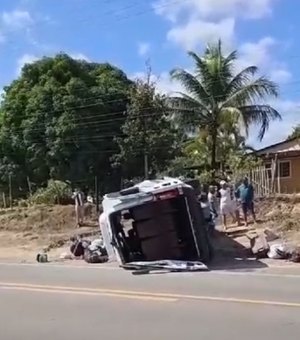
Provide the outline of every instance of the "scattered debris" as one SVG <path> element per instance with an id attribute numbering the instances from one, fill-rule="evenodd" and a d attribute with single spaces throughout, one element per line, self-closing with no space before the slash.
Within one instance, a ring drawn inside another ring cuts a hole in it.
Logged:
<path id="1" fill-rule="evenodd" d="M 294 249 L 291 254 L 290 261 L 297 263 L 300 263 L 300 247 L 298 247 Z"/>
<path id="2" fill-rule="evenodd" d="M 134 270 L 133 274 L 147 274 L 151 272 L 149 271 L 166 270 L 172 272 L 188 272 L 203 271 L 207 271 L 208 267 L 204 263 L 196 261 L 189 261 L 167 260 L 160 261 L 147 261 L 133 262 L 126 264 L 122 265 L 121 267 L 127 270 Z"/>
<path id="3" fill-rule="evenodd" d="M 272 231 L 268 229 L 266 229 L 265 228 L 264 233 L 266 237 L 267 242 L 272 242 L 279 239 L 279 236 L 277 235 Z"/>
<path id="4" fill-rule="evenodd" d="M 272 259 L 287 259 L 288 257 L 288 253 L 286 247 L 282 244 L 274 244 L 270 246 L 270 249 L 268 253 L 268 257 Z"/>
<path id="5" fill-rule="evenodd" d="M 88 263 L 103 263 L 108 261 L 107 251 L 106 250 L 104 246 L 103 239 L 99 238 L 92 241 L 86 240 L 79 237 L 72 237 L 71 240 L 70 251 L 76 259 L 77 258 L 82 258 Z"/>
<path id="6" fill-rule="evenodd" d="M 251 233 L 247 233 L 247 235 L 248 239 L 249 237 L 251 250 L 253 254 L 257 258 L 264 258 L 268 257 L 267 255 L 270 248 L 265 236 L 265 234 L 263 233 L 258 234 L 257 232 L 253 232 Z"/>
<path id="7" fill-rule="evenodd" d="M 48 262 L 48 257 L 47 253 L 39 253 L 36 258 L 37 262 L 44 263 Z"/>
<path id="8" fill-rule="evenodd" d="M 108 261 L 107 251 L 106 250 L 104 246 L 103 239 L 100 239 L 100 238 L 93 241 L 84 249 L 84 253 L 83 257 L 86 262 L 89 263 L 103 263 Z"/>

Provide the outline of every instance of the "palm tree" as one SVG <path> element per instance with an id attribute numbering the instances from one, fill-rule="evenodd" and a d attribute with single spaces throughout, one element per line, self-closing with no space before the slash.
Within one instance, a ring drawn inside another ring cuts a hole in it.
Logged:
<path id="1" fill-rule="evenodd" d="M 188 128 L 198 129 L 207 131 L 211 139 L 211 170 L 216 171 L 217 139 L 218 135 L 222 127 L 226 126 L 226 121 L 230 118 L 236 126 L 240 127 L 242 125 L 245 130 L 246 136 L 248 135 L 248 130 L 251 124 L 259 124 L 258 139 L 262 140 L 272 120 L 281 119 L 280 114 L 273 108 L 268 105 L 261 104 L 262 100 L 269 96 L 278 97 L 278 89 L 276 84 L 264 76 L 253 78 L 258 72 L 257 66 L 250 66 L 244 69 L 237 74 L 234 74 L 234 69 L 237 59 L 237 51 L 234 51 L 227 56 L 223 56 L 221 40 L 217 44 L 209 45 L 206 49 L 202 58 L 192 51 L 188 53 L 195 63 L 195 71 L 193 74 L 183 69 L 174 69 L 171 73 L 171 77 L 181 83 L 187 93 L 178 92 L 176 96 L 170 99 L 171 107 L 173 111 L 183 124 Z"/>

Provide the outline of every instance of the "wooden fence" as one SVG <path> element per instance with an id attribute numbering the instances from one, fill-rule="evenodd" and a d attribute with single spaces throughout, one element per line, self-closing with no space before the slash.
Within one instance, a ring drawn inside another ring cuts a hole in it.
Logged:
<path id="1" fill-rule="evenodd" d="M 249 178 L 253 185 L 257 196 L 262 197 L 270 196 L 276 194 L 281 194 L 281 185 L 279 173 L 279 163 L 276 158 L 271 160 L 267 168 L 266 165 L 262 165 L 248 171 L 239 172 L 234 175 L 235 182 L 237 181 L 245 176 Z"/>

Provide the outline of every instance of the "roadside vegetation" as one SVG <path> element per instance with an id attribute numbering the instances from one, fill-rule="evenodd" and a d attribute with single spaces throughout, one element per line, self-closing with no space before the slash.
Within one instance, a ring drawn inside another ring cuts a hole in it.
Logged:
<path id="1" fill-rule="evenodd" d="M 223 176 L 225 172 L 246 169 L 257 164 L 257 160 L 248 154 L 251 147 L 246 144 L 249 128 L 253 125 L 257 125 L 259 141 L 263 138 L 272 120 L 281 119 L 280 113 L 268 105 L 268 100 L 278 95 L 278 86 L 267 78 L 259 75 L 259 71 L 255 65 L 237 71 L 238 52 L 224 54 L 221 42 L 208 46 L 202 56 L 194 52 L 189 52 L 193 65 L 191 72 L 181 69 L 172 70 L 169 75 L 183 86 L 183 92 L 169 95 L 161 95 L 152 81 L 149 69 L 145 78 L 132 80 L 121 70 L 108 63 L 98 63 L 75 60 L 65 54 L 59 54 L 53 58 L 45 57 L 31 64 L 25 65 L 20 76 L 5 88 L 0 107 L 0 189 L 3 193 L 3 205 L 8 205 L 21 199 L 28 199 L 33 203 L 65 203 L 73 187 L 78 186 L 89 191 L 94 191 L 96 180 L 99 193 L 117 190 L 127 181 L 164 174 L 186 176 L 192 175 L 208 182 Z"/>

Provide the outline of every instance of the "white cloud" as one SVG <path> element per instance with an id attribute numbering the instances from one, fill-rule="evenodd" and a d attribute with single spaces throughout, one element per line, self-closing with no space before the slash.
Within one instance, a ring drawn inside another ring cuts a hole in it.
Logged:
<path id="1" fill-rule="evenodd" d="M 160 93 L 169 95 L 175 92 L 184 92 L 184 90 L 180 83 L 173 81 L 172 80 L 168 72 L 165 71 L 157 75 L 156 74 L 152 74 L 150 78 L 150 80 L 156 84 L 157 89 Z M 128 77 L 131 78 L 129 79 L 136 80 L 137 78 L 142 79 L 146 79 L 146 73 L 144 72 L 137 72 Z"/>
<path id="2" fill-rule="evenodd" d="M 71 52 L 70 57 L 76 60 L 83 60 L 89 62 L 90 62 L 90 60 L 85 54 L 81 53 L 72 53 Z"/>
<path id="3" fill-rule="evenodd" d="M 292 75 L 291 72 L 284 68 L 279 68 L 277 69 L 273 69 L 270 73 L 270 78 L 277 83 L 283 84 L 287 83 L 292 79 Z"/>
<path id="4" fill-rule="evenodd" d="M 1 19 L 3 26 L 7 28 L 7 29 L 11 29 L 16 30 L 23 29 L 33 24 L 33 19 L 28 11 L 16 10 L 9 12 L 3 12 L 2 15 Z"/>
<path id="5" fill-rule="evenodd" d="M 16 74 L 18 77 L 21 73 L 22 69 L 23 68 L 25 64 L 30 64 L 38 60 L 39 58 L 37 56 L 30 54 L 25 54 L 17 60 L 17 65 Z"/>
<path id="6" fill-rule="evenodd" d="M 219 38 L 223 39 L 224 46 L 228 48 L 232 46 L 235 39 L 235 24 L 237 19 L 260 19 L 272 13 L 272 5 L 276 0 L 187 0 L 183 1 L 163 0 L 157 0 L 153 5 L 156 13 L 171 21 L 172 25 L 167 34 L 167 39 L 172 42 L 180 45 L 185 49 L 194 49 L 202 45 L 214 41 Z"/>
<path id="7" fill-rule="evenodd" d="M 286 83 L 292 79 L 292 75 L 287 68 L 285 64 L 277 61 L 274 56 L 274 52 L 275 48 L 280 48 L 280 43 L 271 37 L 265 37 L 256 42 L 247 42 L 241 45 L 238 50 L 240 58 L 237 62 L 236 67 L 237 72 L 246 67 L 252 65 L 259 67 L 260 71 L 270 77 L 274 81 L 280 84 Z"/>
<path id="8" fill-rule="evenodd" d="M 138 44 L 138 53 L 140 56 L 144 56 L 148 54 L 150 52 L 150 48 L 151 48 L 150 44 L 145 42 L 142 42 Z"/>
<path id="9" fill-rule="evenodd" d="M 158 91 L 162 94 L 170 95 L 175 93 L 173 92 L 185 92 L 181 84 L 176 81 L 173 81 L 170 76 L 169 72 L 163 72 L 159 74 L 152 74 L 149 80 L 156 84 L 156 87 Z M 137 72 L 128 77 L 133 80 L 140 79 L 146 79 L 146 73 L 144 72 Z"/>
<path id="10" fill-rule="evenodd" d="M 272 58 L 271 49 L 275 46 L 276 42 L 274 38 L 270 37 L 265 37 L 256 42 L 247 42 L 243 44 L 239 47 L 240 58 L 239 62 L 240 66 L 245 67 L 251 65 L 255 65 L 261 67 L 268 65 Z"/>
<path id="11" fill-rule="evenodd" d="M 183 1 L 165 0 L 159 0 L 154 3 L 154 8 L 156 13 L 165 17 L 172 22 L 176 22 L 181 17 L 187 14 L 191 15 L 195 18 L 218 18 L 226 16 L 242 17 L 254 19 L 261 18 L 272 13 L 272 4 L 277 0 L 187 0 Z"/>
<path id="12" fill-rule="evenodd" d="M 164 94 L 170 95 L 175 92 L 185 92 L 184 88 L 182 86 L 179 82 L 175 81 L 172 80 L 169 74 L 169 72 L 163 72 L 158 76 L 156 77 L 156 81 L 157 87 L 160 92 Z"/>
<path id="13" fill-rule="evenodd" d="M 0 88 L 0 104 L 3 100 L 3 97 L 5 92 L 3 88 Z"/>
<path id="14" fill-rule="evenodd" d="M 220 37 L 221 38 L 225 46 L 231 46 L 234 38 L 235 20 L 234 18 L 229 18 L 216 22 L 211 22 L 205 21 L 198 19 L 189 21 L 187 24 L 176 26 L 169 31 L 167 35 L 168 40 L 180 45 L 187 50 L 191 50 L 196 49 L 199 45 L 204 43 L 217 41 Z"/>

